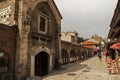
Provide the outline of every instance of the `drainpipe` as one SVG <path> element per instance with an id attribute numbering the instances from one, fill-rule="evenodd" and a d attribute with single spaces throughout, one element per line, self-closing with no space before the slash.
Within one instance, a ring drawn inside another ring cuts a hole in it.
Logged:
<path id="1" fill-rule="evenodd" d="M 14 47 L 15 45 L 14 52 L 14 69 L 13 76 L 13 80 L 16 80 L 16 75 L 15 77 L 16 69 L 16 55 L 17 43 L 17 37 L 18 33 L 17 35 L 18 29 L 17 25 L 14 25 L 13 28 L 14 28 L 15 36 L 15 40 L 14 45 L 15 43 Z"/>

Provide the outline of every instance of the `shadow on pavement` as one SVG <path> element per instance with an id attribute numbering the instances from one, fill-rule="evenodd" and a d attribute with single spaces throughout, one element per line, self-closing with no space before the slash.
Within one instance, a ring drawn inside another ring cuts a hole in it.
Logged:
<path id="1" fill-rule="evenodd" d="M 80 70 L 88 66 L 89 65 L 77 63 L 69 66 L 65 66 L 64 68 L 64 66 L 59 70 L 60 72 L 59 71 L 60 74 L 64 73 L 73 72 Z"/>
<path id="2" fill-rule="evenodd" d="M 44 78 L 50 76 L 62 74 L 64 74 L 68 73 L 66 74 L 73 73 L 84 68 L 88 66 L 87 64 L 81 64 L 78 62 L 73 62 L 75 63 L 66 64 L 68 65 L 63 65 L 60 69 L 55 71 L 44 77 Z"/>
<path id="3" fill-rule="evenodd" d="M 49 77 L 49 76 L 60 75 L 60 74 L 69 74 L 69 73 L 71 74 L 71 73 L 75 73 L 76 71 L 78 71 L 86 67 L 88 67 L 88 65 L 87 64 L 83 64 L 81 62 L 83 62 L 88 60 L 91 59 L 92 57 L 87 58 L 83 60 L 80 60 L 76 62 L 73 62 L 73 63 L 69 63 L 70 64 L 62 65 L 60 69 L 56 70 L 55 70 L 46 76 L 44 76 L 44 78 Z M 93 56 L 94 57 L 94 56 Z"/>

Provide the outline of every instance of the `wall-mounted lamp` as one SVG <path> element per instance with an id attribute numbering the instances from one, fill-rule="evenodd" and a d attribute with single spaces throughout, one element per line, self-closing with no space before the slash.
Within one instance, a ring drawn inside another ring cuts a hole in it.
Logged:
<path id="1" fill-rule="evenodd" d="M 23 20 L 23 24 L 26 25 L 30 25 L 31 23 L 31 19 L 29 18 L 27 18 Z"/>
<path id="2" fill-rule="evenodd" d="M 110 39 L 106 40 L 109 42 L 112 40 Z"/>

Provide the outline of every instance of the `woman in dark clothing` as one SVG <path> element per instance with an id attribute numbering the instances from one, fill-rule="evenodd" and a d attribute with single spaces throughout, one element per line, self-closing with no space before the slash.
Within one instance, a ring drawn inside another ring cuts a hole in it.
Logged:
<path id="1" fill-rule="evenodd" d="M 109 49 L 108 51 L 109 55 L 112 60 L 115 60 L 115 50 L 113 49 Z"/>
<path id="2" fill-rule="evenodd" d="M 99 49 L 97 54 L 100 61 L 101 61 L 102 57 L 101 50 L 100 51 Z"/>

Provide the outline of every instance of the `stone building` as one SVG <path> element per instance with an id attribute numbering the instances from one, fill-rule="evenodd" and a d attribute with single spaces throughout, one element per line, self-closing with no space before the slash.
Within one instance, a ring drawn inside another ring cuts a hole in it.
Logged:
<path id="1" fill-rule="evenodd" d="M 0 24 L 0 80 L 4 80 L 5 79 L 9 80 L 10 77 L 10 79 L 11 80 L 11 79 L 13 76 L 14 74 L 15 76 L 15 61 L 16 57 L 15 59 L 16 47 L 16 37 L 17 29 L 15 27 L 7 26 L 9 25 Z"/>
<path id="2" fill-rule="evenodd" d="M 77 44 L 78 33 L 77 32 L 73 32 L 69 31 L 70 32 L 61 32 L 61 40 L 64 41 L 71 42 L 69 43 Z"/>
<path id="3" fill-rule="evenodd" d="M 54 69 L 58 66 L 55 65 L 58 65 L 59 56 L 61 52 L 61 43 L 60 39 L 61 25 L 61 21 L 62 17 L 58 9 L 55 4 L 54 0 L 0 0 L 0 59 L 2 62 L 1 64 L 0 62 L 0 79 L 3 80 L 7 79 L 12 80 L 26 80 L 27 77 L 32 77 L 39 76 L 41 77 L 46 75 L 50 73 Z M 5 70 L 1 71 L 3 68 Z"/>
<path id="4" fill-rule="evenodd" d="M 84 47 L 81 45 L 77 43 L 78 35 L 76 32 L 62 32 L 61 35 L 61 48 L 60 61 L 62 65 L 63 65 L 73 62 L 80 60 L 81 60 L 85 59 L 94 55 L 93 52 L 94 52 L 93 49 Z"/>
<path id="5" fill-rule="evenodd" d="M 120 7 L 119 9 L 120 5 L 120 1 L 118 0 L 118 2 L 115 10 L 114 13 L 113 17 L 110 24 L 110 28 L 108 36 L 108 39 L 115 40 L 119 40 L 120 42 Z"/>
<path id="6" fill-rule="evenodd" d="M 96 35 L 94 35 L 90 38 L 94 40 L 94 42 L 100 43 L 102 39 L 102 37 L 98 35 L 94 34 Z"/>

